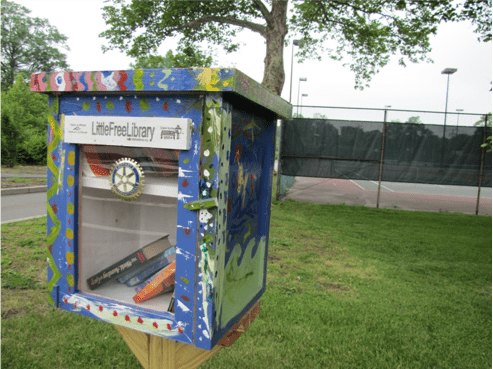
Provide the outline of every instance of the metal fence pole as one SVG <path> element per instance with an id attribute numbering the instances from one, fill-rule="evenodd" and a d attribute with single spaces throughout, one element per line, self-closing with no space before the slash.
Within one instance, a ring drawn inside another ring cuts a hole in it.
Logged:
<path id="1" fill-rule="evenodd" d="M 479 211 L 480 199 L 482 180 L 483 174 L 483 167 L 486 148 L 487 147 L 482 147 L 481 158 L 479 174 L 478 193 L 477 197 L 476 212 L 475 214 L 478 215 Z M 486 143 L 486 131 L 488 118 L 488 114 L 485 115 L 485 120 L 483 130 L 483 144 Z"/>
<path id="2" fill-rule="evenodd" d="M 384 155 L 385 147 L 386 127 L 387 113 L 387 109 L 385 109 L 382 136 L 381 155 L 380 160 L 379 175 L 379 179 L 377 197 L 376 208 L 379 208 L 380 195 L 381 189 L 381 185 L 383 170 Z"/>
<path id="3" fill-rule="evenodd" d="M 279 129 L 279 133 L 278 158 L 277 164 L 278 164 L 277 169 L 277 173 L 276 192 L 276 200 L 280 201 L 281 195 L 280 197 L 281 183 L 281 147 L 283 130 L 284 120 L 280 121 Z"/>

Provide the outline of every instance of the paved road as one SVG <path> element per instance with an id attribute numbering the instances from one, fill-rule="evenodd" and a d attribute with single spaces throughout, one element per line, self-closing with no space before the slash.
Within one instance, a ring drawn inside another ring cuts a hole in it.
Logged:
<path id="1" fill-rule="evenodd" d="M 381 193 L 379 207 L 384 208 L 444 212 L 457 212 L 467 214 L 475 214 L 478 188 L 474 187 L 448 186 L 382 182 Z M 376 207 L 378 183 L 371 181 L 360 181 L 320 178 L 296 177 L 296 182 L 288 192 L 287 197 L 300 201 L 337 204 L 344 203 L 350 205 L 361 205 L 371 207 Z M 492 188 L 482 188 L 479 209 L 479 215 L 492 215 Z"/>
<path id="2" fill-rule="evenodd" d="M 26 219 L 36 217 L 45 216 L 47 211 L 46 208 L 46 192 L 39 192 L 41 193 L 20 194 L 18 195 L 2 196 L 1 201 L 1 222 L 2 224 Z"/>

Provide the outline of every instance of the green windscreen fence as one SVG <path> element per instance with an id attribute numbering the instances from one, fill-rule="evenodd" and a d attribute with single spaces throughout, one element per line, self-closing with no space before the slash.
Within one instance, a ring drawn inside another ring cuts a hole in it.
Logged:
<path id="1" fill-rule="evenodd" d="M 383 147 L 382 142 L 384 130 L 384 122 L 371 122 L 313 119 L 295 119 L 283 122 L 281 150 L 281 174 L 288 176 L 304 176 L 308 177 L 379 180 L 381 154 L 383 149 L 383 163 L 382 180 L 392 182 L 423 183 L 449 185 L 478 186 L 483 161 L 481 186 L 491 187 L 491 153 L 486 152 L 482 161 L 483 150 L 481 146 L 485 136 L 491 135 L 491 127 L 460 127 L 435 125 L 400 123 L 385 123 L 385 137 Z"/>

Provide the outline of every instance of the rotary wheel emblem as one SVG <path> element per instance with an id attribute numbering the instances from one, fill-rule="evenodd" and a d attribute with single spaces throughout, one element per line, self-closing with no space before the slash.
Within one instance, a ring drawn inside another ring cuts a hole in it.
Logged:
<path id="1" fill-rule="evenodd" d="M 114 194 L 119 198 L 123 200 L 130 201 L 135 199 L 142 193 L 144 186 L 144 172 L 141 166 L 134 160 L 130 158 L 121 158 L 115 162 L 112 168 L 110 178 L 110 187 Z"/>

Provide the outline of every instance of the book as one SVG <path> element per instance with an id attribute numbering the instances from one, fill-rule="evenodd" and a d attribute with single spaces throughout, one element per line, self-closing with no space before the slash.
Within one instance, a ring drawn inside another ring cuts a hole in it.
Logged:
<path id="1" fill-rule="evenodd" d="M 152 242 L 115 263 L 91 277 L 87 279 L 87 284 L 89 289 L 93 290 L 108 282 L 113 280 L 135 269 L 154 257 L 162 253 L 173 246 L 169 243 L 168 235 L 165 236 L 153 242 Z"/>
<path id="2" fill-rule="evenodd" d="M 157 261 L 151 263 L 150 265 L 144 264 L 144 269 L 139 271 L 139 272 L 126 282 L 126 286 L 132 287 L 146 280 L 150 276 L 154 274 L 161 269 L 176 260 L 176 251 L 175 247 L 171 247 L 171 248 L 165 251 L 160 257 L 156 257 Z"/>
<path id="3" fill-rule="evenodd" d="M 136 293 L 139 292 L 154 279 L 157 275 L 158 274 L 162 272 L 166 268 L 162 268 L 162 269 L 155 273 L 147 279 L 147 280 L 136 287 L 134 289 Z"/>
<path id="4" fill-rule="evenodd" d="M 167 311 L 173 313 L 174 313 L 175 301 L 175 291 L 173 291 L 173 294 L 169 304 L 168 309 Z"/>
<path id="5" fill-rule="evenodd" d="M 128 282 L 136 276 L 138 275 L 145 274 L 144 278 L 141 275 L 141 282 L 147 278 L 170 263 L 175 260 L 176 248 L 173 246 L 151 259 L 147 262 L 128 272 L 127 272 L 118 278 L 118 282 L 125 283 L 129 286 Z M 139 283 L 141 283 L 137 282 L 132 284 L 132 286 Z"/>
<path id="6" fill-rule="evenodd" d="M 154 279 L 133 297 L 133 300 L 137 303 L 144 301 L 161 294 L 164 293 L 165 288 L 172 286 L 175 282 L 176 262 L 174 261 L 166 267 L 162 272 L 156 275 Z"/>

